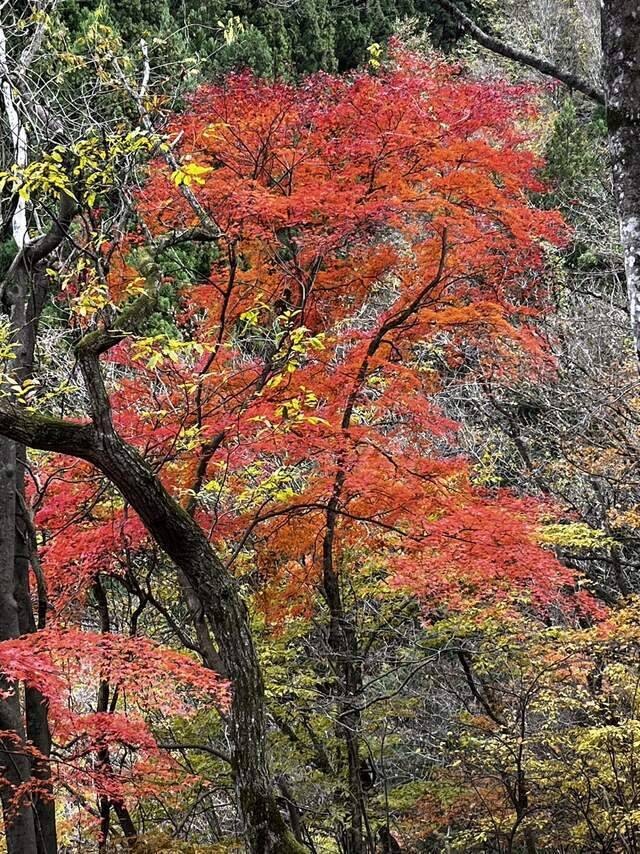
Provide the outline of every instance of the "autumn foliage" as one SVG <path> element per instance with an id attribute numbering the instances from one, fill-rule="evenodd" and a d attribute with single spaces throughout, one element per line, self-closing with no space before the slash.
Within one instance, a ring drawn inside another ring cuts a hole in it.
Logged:
<path id="1" fill-rule="evenodd" d="M 459 426 L 443 414 L 438 395 L 459 376 L 495 381 L 554 369 L 537 321 L 547 309 L 547 255 L 568 238 L 559 215 L 533 207 L 530 196 L 544 191 L 528 136 L 537 113 L 532 87 L 474 81 L 454 65 L 405 54 L 396 45 L 387 66 L 344 78 L 319 74 L 295 86 L 239 74 L 197 90 L 164 130 L 179 168 L 155 159 L 136 198 L 136 223 L 100 249 L 109 257 L 108 292 L 98 300 L 81 278 L 59 293 L 58 305 L 75 329 L 101 323 L 102 313 L 133 300 L 146 286 L 139 267 L 149 247 L 167 246 L 159 255 L 165 299 L 141 331 L 108 353 L 108 384 L 117 430 L 149 461 L 168 489 L 196 519 L 254 604 L 255 620 L 276 638 L 292 620 L 317 616 L 330 576 L 347 585 L 373 575 L 389 593 L 417 596 L 426 618 L 435 621 L 469 609 L 528 610 L 538 615 L 597 615 L 591 597 L 578 590 L 576 574 L 539 543 L 539 527 L 557 508 L 481 483 L 456 442 Z M 134 806 L 185 778 L 153 738 L 153 720 L 189 714 L 209 703 L 224 710 L 233 687 L 162 638 L 98 630 L 92 603 L 99 583 L 122 585 L 141 599 L 164 602 L 177 594 L 165 562 L 138 518 L 89 464 L 51 456 L 37 458 L 37 487 L 32 490 L 49 601 L 45 628 L 29 637 L 0 644 L 0 665 L 10 679 L 31 682 L 47 697 L 59 756 L 55 785 L 71 791 L 79 804 L 98 793 Z M 201 218 L 191 199 L 219 230 L 218 240 L 200 238 Z M 96 713 L 97 692 L 107 683 L 111 702 Z"/>
<path id="2" fill-rule="evenodd" d="M 327 506 L 339 480 L 337 552 L 371 551 L 392 578 L 443 605 L 460 606 L 467 596 L 530 594 L 540 603 L 550 603 L 572 582 L 570 573 L 534 544 L 536 507 L 474 487 L 466 461 L 450 451 L 457 426 L 445 418 L 436 404 L 442 373 L 462 366 L 481 375 L 527 370 L 527 362 L 545 358 L 534 317 L 545 306 L 544 249 L 565 240 L 558 216 L 532 208 L 526 193 L 541 190 L 523 126 L 533 116 L 532 93 L 523 87 L 480 84 L 463 78 L 455 67 L 398 55 L 391 70 L 339 80 L 321 74 L 297 88 L 236 75 L 218 87 L 200 88 L 187 111 L 168 128 L 169 139 L 179 136 L 180 170 L 172 174 L 157 163 L 139 200 L 139 214 L 157 239 L 198 225 L 190 206 L 174 187 L 186 182 L 223 233 L 210 268 L 195 282 L 173 278 L 178 302 L 174 350 L 162 337 L 124 343 L 117 358 L 124 371 L 114 395 L 121 431 L 162 465 L 166 482 L 188 503 L 196 493 L 199 518 L 232 561 L 255 564 L 269 601 L 304 602 L 320 576 L 318 546 Z M 202 471 L 203 449 L 221 435 L 221 447 Z M 125 267 L 114 285 L 116 299 L 128 287 Z M 133 252 L 140 237 L 131 234 L 126 251 Z"/>

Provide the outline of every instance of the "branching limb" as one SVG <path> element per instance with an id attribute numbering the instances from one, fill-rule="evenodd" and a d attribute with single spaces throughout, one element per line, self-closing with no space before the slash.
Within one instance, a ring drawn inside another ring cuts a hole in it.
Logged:
<path id="1" fill-rule="evenodd" d="M 105 386 L 99 362 L 99 357 L 121 341 L 137 328 L 142 321 L 151 313 L 156 305 L 158 286 L 161 280 L 161 274 L 152 258 L 147 258 L 143 264 L 141 271 L 145 275 L 147 290 L 122 310 L 110 327 L 93 331 L 85 335 L 74 349 L 83 377 L 90 401 L 92 419 L 100 437 L 113 436 L 115 431 L 112 422 L 110 401 Z"/>
<path id="2" fill-rule="evenodd" d="M 458 20 L 468 34 L 478 43 L 492 52 L 531 68 L 545 75 L 555 79 L 572 89 L 580 92 L 598 104 L 604 105 L 605 99 L 603 91 L 577 75 L 563 69 L 552 62 L 509 44 L 482 29 L 458 7 L 456 3 L 451 0 L 435 0 L 439 5 L 445 9 Z"/>
<path id="3" fill-rule="evenodd" d="M 142 82 L 137 92 L 134 88 L 115 58 L 114 65 L 123 86 L 136 105 L 142 125 L 148 131 L 154 131 L 152 119 L 145 104 L 145 95 L 148 85 L 150 74 L 150 64 L 147 43 L 142 38 L 140 45 L 143 57 L 143 73 Z M 189 186 L 183 183 L 179 188 L 181 193 L 199 220 L 203 229 L 216 238 L 222 236 L 221 229 L 200 203 L 193 191 Z M 179 164 L 170 148 L 163 152 L 163 156 L 166 162 L 174 172 L 180 169 Z"/>
<path id="4" fill-rule="evenodd" d="M 57 453 L 66 454 L 93 462 L 95 458 L 95 432 L 93 426 L 88 424 L 79 424 L 36 413 L 28 413 L 24 409 L 14 406 L 0 406 L 0 434 L 28 447 Z"/>
<path id="5" fill-rule="evenodd" d="M 220 760 L 228 764 L 231 764 L 231 756 L 223 751 L 209 745 L 197 744 L 160 743 L 157 747 L 169 751 L 177 751 L 192 750 L 207 753 Z"/>
<path id="6" fill-rule="evenodd" d="M 24 168 L 28 161 L 28 138 L 26 128 L 14 103 L 13 90 L 8 64 L 5 29 L 0 25 L 0 71 L 3 106 L 8 119 L 13 155 L 15 163 L 18 168 Z M 13 237 L 19 249 L 25 247 L 30 240 L 27 222 L 27 215 L 26 202 L 23 198 L 19 197 L 16 202 L 12 220 Z"/>

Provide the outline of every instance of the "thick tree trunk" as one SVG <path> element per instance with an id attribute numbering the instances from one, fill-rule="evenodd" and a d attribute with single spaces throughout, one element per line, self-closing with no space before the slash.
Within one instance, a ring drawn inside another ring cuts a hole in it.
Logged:
<path id="1" fill-rule="evenodd" d="M 0 675 L 0 688 L 11 693 L 7 698 L 0 700 L 0 728 L 8 734 L 0 742 L 0 774 L 2 778 L 0 789 L 6 832 L 7 854 L 39 854 L 36 839 L 36 824 L 30 796 L 19 796 L 20 787 L 31 781 L 31 758 L 22 751 L 25 735 L 18 685 L 10 683 Z M 0 440 L 0 640 L 16 639 L 20 633 L 20 621 L 15 572 L 17 551 L 16 534 L 17 492 L 19 478 L 17 474 L 19 456 L 15 442 L 3 436 Z M 9 306 L 14 305 L 19 292 L 19 284 L 15 282 L 10 284 L 13 289 Z"/>
<path id="2" fill-rule="evenodd" d="M 613 180 L 624 258 L 631 325 L 636 353 L 640 360 L 640 6 L 636 0 L 603 0 L 601 6 L 602 38 L 608 132 L 613 174 Z"/>
<path id="3" fill-rule="evenodd" d="M 18 346 L 13 366 L 14 377 L 20 384 L 32 376 L 38 323 L 47 292 L 47 281 L 41 262 L 31 265 L 24 256 L 14 268 L 12 276 L 5 285 L 6 290 L 5 299 L 8 304 Z M 38 854 L 57 854 L 57 834 L 49 759 L 51 748 L 51 738 L 48 721 L 48 704 L 39 691 L 26 685 L 24 713 L 27 737 L 46 760 L 32 763 L 32 776 L 38 780 L 38 787 L 33 797 L 34 818 L 37 840 Z M 27 466 L 27 451 L 24 445 L 16 444 L 14 450 L 16 463 L 15 476 L 14 537 L 14 587 L 18 616 L 18 631 L 20 635 L 35 632 L 36 628 L 29 582 L 29 575 L 32 551 L 35 546 L 31 538 L 26 511 L 25 481 Z"/>
<path id="4" fill-rule="evenodd" d="M 13 696 L 0 701 L 0 728 L 13 734 L 10 738 L 0 738 L 0 774 L 2 778 L 0 785 L 0 798 L 3 810 L 7 854 L 38 854 L 34 813 L 29 792 L 20 794 L 20 786 L 29 783 L 31 775 L 30 757 L 23 752 L 24 735 L 18 693 L 18 686 L 9 684 L 5 679 L 0 678 L 0 687 L 3 691 L 13 690 Z"/>
<path id="5" fill-rule="evenodd" d="M 25 707 L 24 711 L 27 737 L 47 761 L 33 763 L 32 774 L 39 781 L 38 790 L 33 797 L 38 848 L 38 854 L 57 854 L 57 836 L 55 810 L 51 780 L 51 769 L 48 761 L 51 750 L 51 737 L 48 719 L 48 703 L 39 691 L 29 686 L 25 686 Z M 14 575 L 20 634 L 32 633 L 37 629 L 35 620 L 29 583 L 29 570 L 33 545 L 29 531 L 29 524 L 26 518 L 25 479 L 27 456 L 26 448 L 22 445 L 16 445 L 17 466 L 16 471 L 16 507 Z"/>
<path id="6" fill-rule="evenodd" d="M 261 672 L 250 629 L 248 612 L 234 580 L 214 553 L 204 533 L 183 508 L 169 495 L 138 453 L 115 435 L 103 435 L 96 451 L 88 455 L 117 487 L 138 514 L 156 541 L 180 568 L 191 587 L 196 590 L 206 616 L 213 628 L 225 672 L 232 684 L 232 761 L 248 845 L 254 854 L 286 854 L 302 850 L 281 815 L 277 803 L 276 786 L 268 768 L 264 692 Z"/>
<path id="7" fill-rule="evenodd" d="M 0 771 L 4 779 L 0 791 L 5 819 L 8 854 L 57 854 L 55 811 L 50 782 L 49 754 L 51 745 L 47 706 L 42 696 L 32 688 L 26 686 L 24 711 L 21 707 L 18 686 L 13 686 L 14 694 L 0 702 L 1 728 L 12 733 L 0 752 Z M 0 441 L 0 640 L 11 639 L 36 629 L 29 587 L 29 566 L 33 544 L 22 512 L 25 504 L 26 447 L 12 437 L 1 436 Z M 39 318 L 48 292 L 45 259 L 62 243 L 75 212 L 75 202 L 69 195 L 61 194 L 59 215 L 48 232 L 36 240 L 29 242 L 25 208 L 14 215 L 14 235 L 19 251 L 0 289 L 0 309 L 6 312 L 11 320 L 16 351 L 11 368 L 14 379 L 20 383 L 31 376 Z M 9 116 L 15 155 L 18 163 L 26 152 L 26 136 L 12 101 L 10 82 L 6 80 L 3 86 L 3 102 Z M 35 777 L 39 786 L 15 808 L 15 791 Z M 42 762 L 35 762 L 17 746 L 27 737 L 46 759 Z M 14 751 L 8 751 L 12 740 Z"/>
<path id="8" fill-rule="evenodd" d="M 11 692 L 9 697 L 0 700 L 0 729 L 12 735 L 0 739 L 0 795 L 4 816 L 8 854 L 38 854 L 34 816 L 29 795 L 20 797 L 16 803 L 17 792 L 22 785 L 29 782 L 31 775 L 31 761 L 22 748 L 25 738 L 17 685 L 8 683 L 4 677 L 0 677 L 0 690 Z M 16 446 L 12 440 L 1 437 L 0 442 L 0 640 L 13 639 L 19 635 L 18 607 L 15 596 L 14 571 L 16 491 Z"/>

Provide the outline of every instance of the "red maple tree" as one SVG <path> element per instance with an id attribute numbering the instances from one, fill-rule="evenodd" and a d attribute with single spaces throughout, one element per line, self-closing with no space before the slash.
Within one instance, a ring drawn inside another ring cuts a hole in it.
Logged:
<path id="1" fill-rule="evenodd" d="M 139 452 L 206 533 L 229 569 L 249 584 L 271 625 L 316 609 L 319 594 L 327 607 L 329 645 L 341 662 L 343 714 L 361 687 L 357 633 L 342 596 L 343 583 L 358 570 L 362 556 L 373 558 L 392 583 L 415 592 L 434 612 L 500 599 L 544 609 L 552 605 L 590 608 L 584 597 L 574 595 L 575 575 L 535 542 L 536 519 L 548 509 L 504 491 L 479 488 L 456 440 L 457 426 L 439 409 L 438 392 L 454 370 L 481 377 L 522 372 L 547 358 L 535 319 L 545 305 L 545 252 L 567 238 L 559 215 L 532 207 L 528 194 L 543 191 L 536 175 L 540 163 L 527 146 L 527 125 L 535 117 L 535 93 L 530 87 L 473 81 L 454 65 L 404 54 L 396 47 L 387 68 L 343 78 L 319 74 L 298 86 L 269 82 L 242 73 L 198 90 L 166 130 L 178 168 L 154 161 L 136 203 L 137 228 L 110 241 L 109 300 L 123 306 L 141 286 L 140 259 L 149 246 L 172 246 L 157 256 L 171 300 L 161 327 L 128 337 L 109 352 L 110 399 L 116 430 Z M 0 664 L 13 679 L 31 679 L 51 704 L 55 738 L 68 744 L 67 761 L 73 768 L 86 752 L 127 745 L 145 756 L 160 756 L 143 719 L 146 703 L 173 713 L 179 708 L 155 682 L 167 678 L 223 700 L 219 683 L 187 660 L 146 640 L 80 631 L 88 596 L 100 576 L 135 574 L 155 548 L 143 524 L 87 464 L 57 457 L 42 462 L 36 523 L 44 538 L 41 556 L 50 594 L 48 628 L 23 641 L 0 643 Z M 91 669 L 96 688 L 105 681 L 132 698 L 140 713 L 77 708 L 65 700 Z M 135 792 L 102 763 L 88 782 L 116 802 Z M 357 789 L 357 719 L 344 729 L 351 783 Z M 220 232 L 202 236 L 202 210 Z M 76 326 L 99 321 L 97 316 L 71 319 Z M 359 823 L 357 797 L 351 805 L 354 829 Z M 76 299 L 82 285 L 60 296 Z"/>

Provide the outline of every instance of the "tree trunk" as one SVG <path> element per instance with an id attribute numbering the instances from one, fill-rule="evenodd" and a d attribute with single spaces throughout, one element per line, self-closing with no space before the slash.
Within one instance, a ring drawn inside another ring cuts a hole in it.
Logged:
<path id="1" fill-rule="evenodd" d="M 235 581 L 212 549 L 203 531 L 190 516 L 169 494 L 140 455 L 114 432 L 97 357 L 123 336 L 116 328 L 107 332 L 97 331 L 86 336 L 76 350 L 92 405 L 92 425 L 74 425 L 44 416 L 30 416 L 18 407 L 0 408 L 0 432 L 15 442 L 29 446 L 77 456 L 95 464 L 118 489 L 138 514 L 157 543 L 172 559 L 202 603 L 205 616 L 212 627 L 226 676 L 232 684 L 232 761 L 241 813 L 249 849 L 256 854 L 288 854 L 304 850 L 291 833 L 278 808 L 276 784 L 268 767 L 267 732 L 262 675 L 251 632 L 248 612 Z M 19 256 L 13 269 L 23 269 L 27 275 L 19 281 L 13 280 L 5 292 L 5 302 L 10 306 L 15 329 L 27 336 L 35 335 L 41 305 L 46 295 L 46 279 L 39 266 L 64 238 L 75 209 L 74 202 L 62 194 L 60 217 L 48 234 L 28 246 L 29 259 Z M 23 291 L 21 285 L 28 277 L 32 290 Z M 25 314 L 24 292 L 32 295 Z M 129 313 L 133 322 L 137 316 L 135 305 Z M 20 854 L 31 854 L 31 850 L 23 847 Z M 21 368 L 14 364 L 16 376 Z"/>
<path id="2" fill-rule="evenodd" d="M 189 584 L 197 593 L 214 633 L 226 675 L 232 684 L 232 761 L 241 811 L 250 850 L 256 854 L 286 854 L 302 850 L 281 815 L 277 803 L 276 786 L 268 767 L 264 691 L 261 672 L 251 632 L 248 613 L 235 582 L 213 551 L 204 533 L 188 514 L 167 492 L 138 453 L 115 435 L 102 436 L 101 447 L 89 456 L 116 486 L 138 514 L 153 537 L 182 571 Z"/>
<path id="3" fill-rule="evenodd" d="M 196 636 L 200 654 L 206 667 L 225 677 L 224 666 L 221 657 L 215 649 L 206 620 L 203 607 L 200 598 L 189 582 L 187 577 L 180 567 L 177 567 L 177 576 L 183 598 L 191 617 Z"/>
<path id="4" fill-rule="evenodd" d="M 120 491 L 139 516 L 155 540 L 181 570 L 201 600 L 205 614 L 213 629 L 225 671 L 232 684 L 232 763 L 248 847 L 255 854 L 297 854 L 305 849 L 295 839 L 279 811 L 276 785 L 268 767 L 267 732 L 262 675 L 251 632 L 248 613 L 235 581 L 212 549 L 204 532 L 182 507 L 169 494 L 140 455 L 108 428 L 109 413 L 94 412 L 94 424 L 80 425 L 26 412 L 18 407 L 0 408 L 0 433 L 27 446 L 76 456 L 95 464 Z M 32 853 L 23 847 L 24 854 Z"/>
<path id="5" fill-rule="evenodd" d="M 362 854 L 364 839 L 365 804 L 361 778 L 360 741 L 361 714 L 357 704 L 361 702 L 362 686 L 362 668 L 359 656 L 357 631 L 352 617 L 345 612 L 340 589 L 340 583 L 334 560 L 334 544 L 338 501 L 344 482 L 344 475 L 341 471 L 336 478 L 333 496 L 327 514 L 327 525 L 323 546 L 323 583 L 322 592 L 330 613 L 330 623 L 328 640 L 336 670 L 340 677 L 338 711 L 336 733 L 345 745 L 347 764 L 349 825 L 346 833 L 345 846 L 347 854 Z"/>
<path id="6" fill-rule="evenodd" d="M 13 273 L 5 285 L 5 299 L 8 305 L 18 347 L 12 368 L 16 381 L 21 383 L 32 376 L 39 319 L 47 293 L 47 280 L 42 261 L 31 266 L 24 255 L 15 266 Z M 24 714 L 27 737 L 46 760 L 32 763 L 32 774 L 39 784 L 33 798 L 34 819 L 37 839 L 38 854 L 57 854 L 57 834 L 49 759 L 51 748 L 51 738 L 48 721 L 48 705 L 41 693 L 26 685 Z M 25 482 L 27 467 L 27 451 L 24 445 L 16 444 L 14 449 L 16 462 L 15 476 L 14 531 L 14 587 L 18 616 L 18 635 L 35 632 L 36 628 L 29 582 L 29 572 L 33 547 L 26 507 Z"/>
<path id="7" fill-rule="evenodd" d="M 640 360 L 640 49 L 640 7 L 637 0 L 603 0 L 601 7 L 602 39 L 608 133 L 613 175 L 613 181 L 625 266 L 630 318 L 636 353 Z"/>
<path id="8" fill-rule="evenodd" d="M 55 812 L 49 760 L 51 749 L 51 737 L 48 719 L 48 703 L 39 691 L 29 686 L 25 686 L 25 706 L 24 711 L 27 737 L 47 761 L 33 763 L 32 774 L 39 781 L 38 789 L 33 797 L 38 848 L 38 854 L 57 854 L 57 836 Z M 15 589 L 18 611 L 20 635 L 36 632 L 36 626 L 29 583 L 32 544 L 28 521 L 25 517 L 26 512 L 25 491 L 25 477 L 28 453 L 23 445 L 17 445 L 16 492 L 17 501 L 16 508 L 14 572 Z"/>
<path id="9" fill-rule="evenodd" d="M 99 798 L 99 805 L 101 821 L 101 850 L 107 851 L 108 837 L 110 825 L 110 815 L 112 806 L 118 818 L 128 848 L 132 851 L 136 849 L 138 841 L 138 833 L 130 813 L 123 800 L 102 794 Z M 93 591 L 100 618 L 100 629 L 102 634 L 108 634 L 112 631 L 107 598 L 98 575 L 93 587 Z M 96 713 L 110 713 L 110 702 L 117 698 L 111 697 L 111 686 L 107 680 L 101 679 L 98 688 L 96 708 Z M 113 777 L 113 769 L 108 746 L 104 745 L 98 749 L 96 766 L 106 777 Z M 114 694 L 118 691 L 116 687 Z"/>
<path id="10" fill-rule="evenodd" d="M 31 759 L 22 751 L 25 737 L 20 706 L 18 685 L 9 683 L 5 678 L 0 676 L 0 689 L 4 692 L 11 692 L 9 696 L 0 700 L 0 729 L 10 734 L 0 740 L 0 794 L 5 822 L 7 850 L 8 854 L 38 854 L 34 817 L 29 794 L 20 796 L 18 789 L 24 784 L 29 782 L 31 777 Z M 0 441 L 0 641 L 16 638 L 19 634 L 18 608 L 15 596 L 14 572 L 16 488 L 16 448 L 14 442 L 3 437 Z"/>

